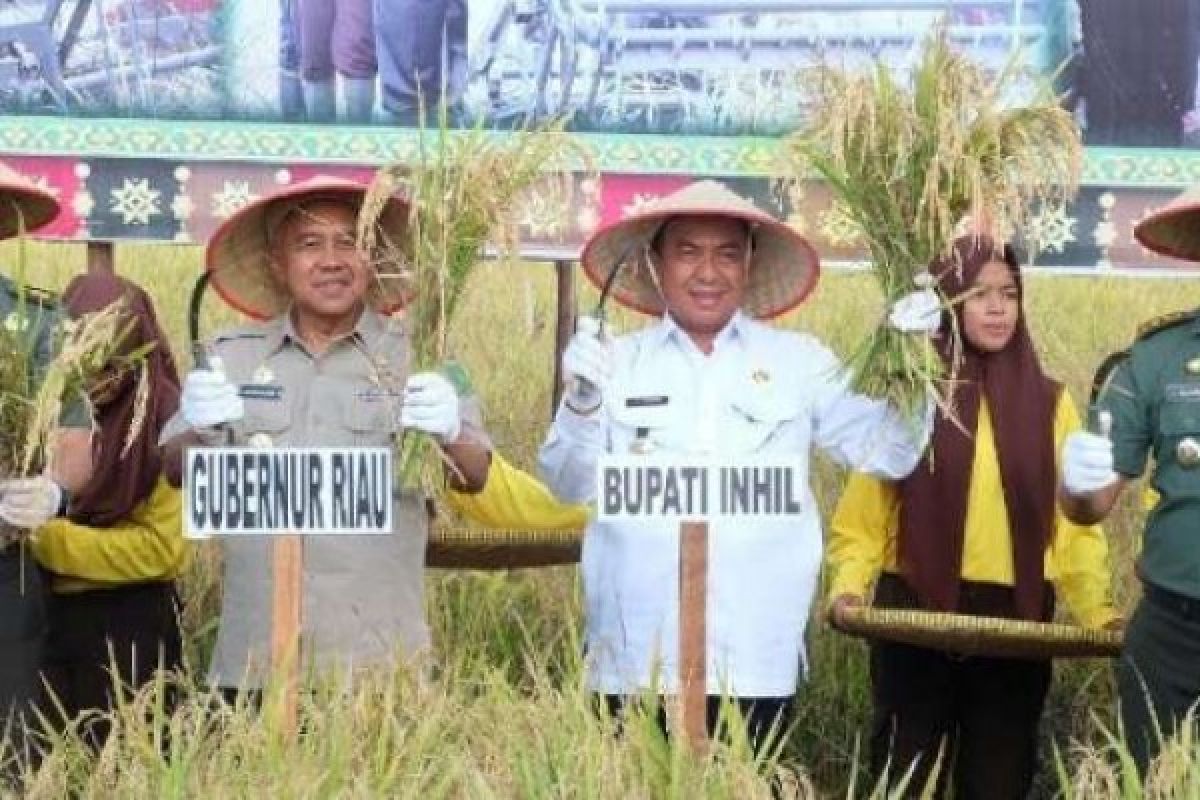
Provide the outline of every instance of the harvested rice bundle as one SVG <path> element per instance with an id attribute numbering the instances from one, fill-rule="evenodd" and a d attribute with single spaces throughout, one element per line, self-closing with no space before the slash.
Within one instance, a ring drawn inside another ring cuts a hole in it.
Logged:
<path id="1" fill-rule="evenodd" d="M 379 281 L 401 281 L 412 353 L 411 372 L 442 368 L 461 388 L 463 372 L 448 360 L 447 338 L 454 311 L 485 246 L 492 244 L 506 258 L 515 255 L 518 242 L 518 220 L 524 204 L 536 191 L 541 207 L 561 210 L 564 222 L 569 211 L 574 171 L 590 171 L 591 158 L 581 144 L 557 124 L 509 134 L 491 134 L 478 128 L 465 131 L 449 131 L 444 120 L 433 133 L 422 132 L 417 161 L 393 163 L 378 170 L 359 215 L 359 245 L 375 259 Z M 409 224 L 402 242 L 385 240 L 376 222 L 388 198 L 398 192 L 411 199 Z M 403 437 L 400 473 L 409 484 L 423 463 L 424 437 Z"/>
<path id="2" fill-rule="evenodd" d="M 821 71 L 815 107 L 806 126 L 784 139 L 788 170 L 792 179 L 822 178 L 830 186 L 838 212 L 852 222 L 864 244 L 888 306 L 908 292 L 932 282 L 925 269 L 935 257 L 949 255 L 951 243 L 969 221 L 979 231 L 993 222 L 1006 230 L 1020 230 L 1038 209 L 1067 202 L 1077 187 L 1082 165 L 1082 143 L 1072 116 L 1058 105 L 1050 85 L 1014 60 L 992 78 L 981 66 L 952 51 L 942 30 L 930 35 L 906 87 L 882 63 L 862 75 L 827 69 Z M 855 389 L 871 396 L 888 398 L 911 415 L 917 415 L 930 391 L 952 412 L 952 377 L 926 337 L 906 335 L 882 323 L 849 360 Z M 1020 88 L 1033 86 L 1036 94 L 1027 105 L 1012 107 L 1010 100 Z M 952 331 L 951 354 L 961 353 L 959 333 Z M 962 298 L 942 298 L 948 304 Z"/>
<path id="3" fill-rule="evenodd" d="M 130 323 L 120 304 L 114 304 L 101 311 L 58 324 L 52 332 L 55 356 L 40 370 L 33 359 L 39 328 L 34 319 L 52 312 L 25 298 L 25 290 L 18 289 L 18 307 L 0 329 L 0 477 L 18 477 L 38 473 L 51 458 L 52 433 L 59 423 L 66 405 L 72 403 L 88 403 L 87 390 L 111 367 Z M 145 352 L 120 355 L 121 368 L 140 368 Z"/>

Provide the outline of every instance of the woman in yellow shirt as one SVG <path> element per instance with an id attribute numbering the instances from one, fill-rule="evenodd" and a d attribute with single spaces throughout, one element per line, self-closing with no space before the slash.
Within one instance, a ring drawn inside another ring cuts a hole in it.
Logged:
<path id="1" fill-rule="evenodd" d="M 1057 454 L 1066 435 L 1080 426 L 1068 392 L 1043 373 L 1023 317 L 1021 272 L 1013 249 L 982 236 L 957 240 L 952 256 L 930 266 L 946 296 L 955 300 L 955 313 L 944 315 L 943 332 L 956 322 L 965 342 L 955 400 L 957 423 L 939 413 L 929 451 L 912 476 L 896 484 L 884 483 L 859 473 L 851 476 L 835 514 L 827 557 L 831 575 L 830 614 L 835 627 L 849 607 L 862 604 L 874 583 L 873 603 L 879 607 L 912 608 L 1043 621 L 1052 619 L 1057 594 L 1082 624 L 1095 627 L 1120 624 L 1110 602 L 1106 543 L 1099 528 L 1072 525 L 1056 510 Z M 874 710 L 870 741 L 872 769 L 894 786 L 916 762 L 908 792 L 920 793 L 941 753 L 938 797 L 952 784 L 956 798 L 1018 798 L 1026 796 L 1036 769 L 1037 728 L 1051 678 L 1050 662 L 978 657 L 962 659 L 937 650 L 879 641 L 872 643 L 870 664 Z"/>
<path id="2" fill-rule="evenodd" d="M 50 520 L 38 529 L 33 540 L 34 555 L 52 577 L 48 637 L 43 673 L 47 684 L 69 720 L 86 711 L 112 709 L 115 681 L 135 689 L 152 680 L 157 669 L 171 670 L 183 664 L 174 580 L 186 565 L 187 549 L 180 526 L 181 495 L 164 480 L 157 444 L 161 428 L 179 406 L 179 381 L 166 336 L 158 324 L 149 296 L 138 287 L 109 273 L 88 274 L 74 280 L 63 295 L 67 313 L 73 319 L 123 301 L 128 327 L 113 359 L 88 391 L 94 416 L 91 479 L 68 500 L 65 516 Z M 94 745 L 102 744 L 110 725 L 103 719 L 92 719 L 87 729 Z M 146 348 L 143 387 L 130 358 Z"/>

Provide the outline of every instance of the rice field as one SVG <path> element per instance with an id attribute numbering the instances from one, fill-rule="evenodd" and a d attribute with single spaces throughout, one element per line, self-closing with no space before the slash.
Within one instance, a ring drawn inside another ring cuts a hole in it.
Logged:
<path id="1" fill-rule="evenodd" d="M 800 692 L 792 730 L 781 752 L 756 764 L 743 741 L 719 746 L 709 760 L 695 760 L 675 742 L 664 742 L 651 719 L 636 717 L 615 737 L 610 723 L 597 718 L 582 687 L 580 651 L 582 616 L 577 574 L 572 567 L 496 573 L 429 571 L 427 600 L 438 664 L 432 674 L 374 674 L 353 683 L 314 678 L 302 701 L 302 734 L 290 739 L 274 725 L 270 695 L 264 712 L 223 706 L 204 689 L 202 679 L 216 624 L 219 568 L 212 551 L 201 547 L 182 586 L 191 670 L 177 679 L 183 690 L 183 706 L 169 718 L 160 711 L 164 686 L 145 692 L 118 713 L 117 732 L 100 755 L 91 758 L 70 734 L 60 737 L 39 772 L 26 775 L 18 794 L 32 798 L 334 797 L 507 798 L 729 798 L 784 797 L 867 797 L 875 794 L 858 767 L 869 700 L 864 645 L 830 631 L 820 619 L 809 625 L 812 677 Z M 466 289 L 449 348 L 469 368 L 483 400 L 486 420 L 497 446 L 521 465 L 530 466 L 549 417 L 554 320 L 553 271 L 544 265 L 525 264 L 482 268 Z M 1060 662 L 1044 721 L 1037 797 L 1200 797 L 1200 743 L 1188 741 L 1168 756 L 1143 791 L 1122 767 L 1109 665 L 1101 661 Z M 1027 308 L 1048 369 L 1069 384 L 1078 405 L 1084 401 L 1091 372 L 1105 354 L 1126 344 L 1141 321 L 1169 311 L 1200 306 L 1200 278 L 1168 280 L 1040 276 L 1029 280 Z M 811 330 L 845 357 L 883 312 L 879 295 L 867 274 L 827 274 L 810 303 L 780 324 Z M 123 245 L 117 249 L 118 270 L 150 291 L 185 365 L 186 298 L 201 261 L 198 248 Z M 1138 589 L 1130 565 L 1142 514 L 1132 496 L 1107 526 L 1114 558 L 1114 590 L 1120 607 L 1131 608 Z M 47 288 L 58 288 L 85 262 L 82 246 L 29 244 L 26 250 L 26 279 Z M 836 500 L 842 476 L 827 463 L 818 463 L 813 483 L 826 515 Z M 205 303 L 203 329 L 210 332 L 234 319 L 213 296 Z M 0 245 L 0 265 L 13 266 L 17 248 Z M 627 331 L 639 321 L 617 315 L 616 326 Z M 581 307 L 589 307 L 590 290 L 583 290 Z"/>

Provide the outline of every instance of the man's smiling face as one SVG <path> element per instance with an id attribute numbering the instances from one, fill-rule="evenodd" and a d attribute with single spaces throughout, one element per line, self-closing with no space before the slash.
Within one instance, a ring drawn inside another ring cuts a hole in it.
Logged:
<path id="1" fill-rule="evenodd" d="M 356 214 L 352 206 L 330 201 L 314 201 L 290 212 L 280 225 L 272 243 L 272 260 L 276 276 L 289 293 L 297 311 L 302 315 L 333 322 L 358 313 L 368 290 L 371 271 L 365 255 L 356 246 Z"/>

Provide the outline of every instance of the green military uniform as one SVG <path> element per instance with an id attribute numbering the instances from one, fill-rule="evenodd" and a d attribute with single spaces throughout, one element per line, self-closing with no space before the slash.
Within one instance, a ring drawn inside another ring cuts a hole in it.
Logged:
<path id="1" fill-rule="evenodd" d="M 245 417 L 229 424 L 235 446 L 387 446 L 401 433 L 400 402 L 409 368 L 409 340 L 401 321 L 365 310 L 352 333 L 332 343 L 324 353 L 311 354 L 298 336 L 288 313 L 262 324 L 242 326 L 218 335 L 209 347 L 230 381 L 237 386 L 245 404 Z M 424 562 L 429 520 L 425 505 L 407 491 L 395 504 L 393 535 L 320 535 L 305 538 L 301 645 L 302 665 L 323 668 L 354 668 L 391 663 L 397 656 L 413 656 L 427 649 L 430 641 L 423 605 Z M 259 689 L 269 669 L 270 620 L 272 579 L 269 537 L 222 537 L 224 575 L 220 625 L 209 677 L 215 686 L 234 689 Z M 469 399 L 461 404 L 464 434 L 486 444 L 476 403 Z M 189 428 L 180 411 L 163 430 L 164 441 Z"/>
<path id="2" fill-rule="evenodd" d="M 1126 477 L 1137 477 L 1145 470 L 1149 456 L 1153 457 L 1152 485 L 1161 497 L 1146 521 L 1143 546 L 1137 569 L 1144 586 L 1144 596 L 1128 625 L 1125 649 L 1117 671 L 1126 736 L 1134 755 L 1142 769 L 1157 749 L 1154 718 L 1166 729 L 1200 698 L 1200 311 L 1166 317 L 1148 325 L 1125 357 L 1110 361 L 1111 373 L 1101 377 L 1093 411 L 1111 412 L 1115 471 Z"/>
<path id="3" fill-rule="evenodd" d="M 31 555 L 26 552 L 13 530 L 6 531 L 0 522 L 0 739 L 15 712 L 26 710 L 37 694 L 39 683 L 37 674 L 45 632 L 45 613 L 43 589 L 39 570 Z M 35 367 L 47 365 L 52 355 L 53 343 L 51 334 L 55 313 L 43 297 L 32 292 L 19 292 L 16 286 L 4 276 L 0 276 L 0 324 L 9 332 L 32 336 Z"/>

